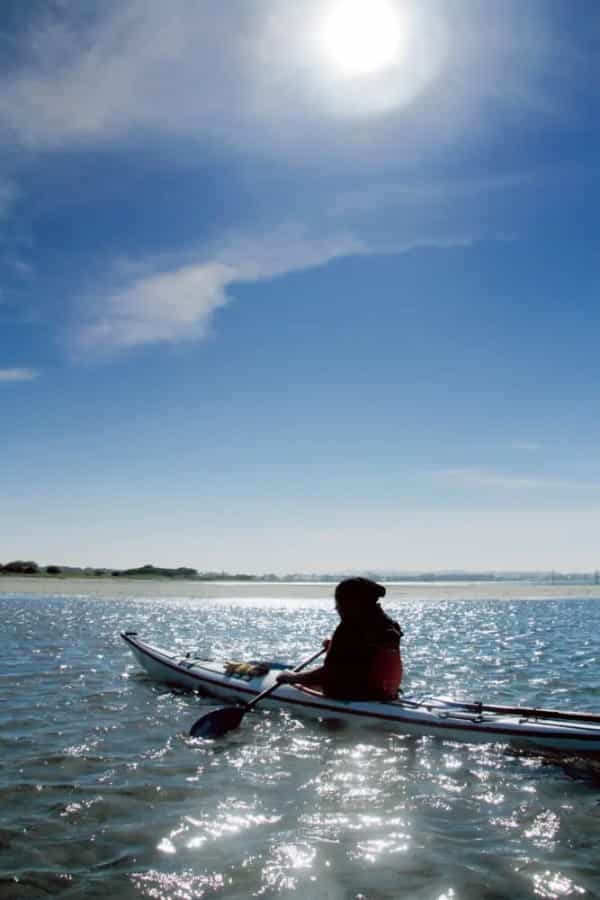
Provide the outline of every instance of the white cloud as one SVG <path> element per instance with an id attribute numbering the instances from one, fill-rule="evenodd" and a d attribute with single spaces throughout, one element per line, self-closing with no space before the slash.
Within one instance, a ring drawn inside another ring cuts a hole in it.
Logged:
<path id="1" fill-rule="evenodd" d="M 205 336 L 212 311 L 227 302 L 225 289 L 234 274 L 226 267 L 213 262 L 202 265 L 184 266 L 173 271 L 139 278 L 127 287 L 110 294 L 97 304 L 93 320 L 81 329 L 77 338 L 78 350 L 120 350 L 152 342 L 197 339 Z"/>
<path id="2" fill-rule="evenodd" d="M 0 263 L 7 268 L 10 273 L 16 275 L 23 282 L 30 280 L 34 275 L 34 267 L 9 249 L 0 258 Z"/>
<path id="3" fill-rule="evenodd" d="M 481 0 L 459 5 L 443 0 L 389 0 L 402 27 L 401 54 L 379 72 L 349 78 L 333 66 L 319 42 L 323 24 L 337 0 L 272 0 L 258 5 L 236 0 L 217 5 L 210 0 L 122 0 L 96 6 L 67 4 L 25 29 L 19 67 L 8 68 L 0 79 L 0 125 L 16 144 L 39 151 L 126 139 L 132 136 L 185 138 L 238 161 L 237 173 L 268 222 L 279 221 L 292 198 L 274 189 L 273 166 L 293 183 L 294 215 L 302 225 L 231 236 L 181 261 L 149 261 L 140 273 L 115 278 L 89 306 L 86 323 L 74 335 L 78 352 L 124 349 L 153 342 L 201 339 L 209 332 L 212 314 L 230 299 L 232 286 L 316 266 L 353 253 L 395 253 L 417 246 L 453 246 L 471 241 L 459 235 L 456 195 L 446 213 L 441 202 L 453 194 L 443 173 L 427 165 L 431 155 L 446 160 L 448 144 L 459 148 L 516 112 L 538 110 L 538 76 L 548 61 L 550 47 L 559 58 L 542 6 L 506 2 L 500 11 Z M 387 204 L 400 212 L 394 225 L 385 216 L 385 237 L 375 234 L 374 217 Z"/>
<path id="4" fill-rule="evenodd" d="M 0 382 L 15 382 L 32 381 L 39 377 L 40 373 L 36 370 L 29 368 L 0 368 Z"/>
<path id="5" fill-rule="evenodd" d="M 34 272 L 33 268 L 30 264 L 19 258 L 16 258 L 11 261 L 16 274 L 23 278 L 28 278 L 32 276 Z"/>
<path id="6" fill-rule="evenodd" d="M 91 301 L 87 319 L 77 330 L 73 341 L 77 354 L 92 352 L 108 353 L 155 342 L 176 342 L 202 339 L 209 333 L 213 313 L 232 299 L 231 290 L 235 285 L 280 277 L 290 273 L 324 265 L 335 259 L 360 254 L 380 253 L 380 248 L 372 248 L 349 233 L 326 235 L 297 225 L 288 225 L 268 232 L 249 234 L 236 233 L 204 250 L 198 260 L 170 266 L 159 268 L 151 264 L 120 266 L 121 273 L 134 273 L 127 279 Z M 469 245 L 470 239 L 459 237 L 454 240 L 415 240 L 387 247 L 383 252 L 396 253 L 407 252 L 418 247 L 447 247 Z"/>
<path id="7" fill-rule="evenodd" d="M 467 486 L 487 488 L 516 489 L 573 489 L 600 490 L 600 481 L 587 482 L 561 478 L 524 475 L 517 475 L 509 473 L 492 472 L 476 468 L 467 467 L 459 468 L 438 469 L 434 474 Z"/>
<path id="8" fill-rule="evenodd" d="M 212 314 L 232 298 L 227 289 L 236 283 L 249 282 L 280 276 L 288 272 L 324 264 L 335 257 L 361 251 L 360 245 L 349 237 L 315 240 L 295 228 L 287 227 L 262 235 L 233 235 L 204 252 L 199 260 L 157 271 L 149 264 L 146 273 L 134 276 L 128 283 L 108 292 L 93 302 L 90 320 L 81 327 L 75 337 L 77 352 L 93 350 L 113 352 L 149 343 L 196 340 L 204 338 L 209 331 Z"/>
<path id="9" fill-rule="evenodd" d="M 291 158 L 310 156 L 314 161 L 333 152 L 337 160 L 357 153 L 362 158 L 375 148 L 392 159 L 414 158 L 437 150 L 447 140 L 465 142 L 512 109 L 542 114 L 538 76 L 551 61 L 557 71 L 559 51 L 541 5 L 506 3 L 497 8 L 476 0 L 464 5 L 437 0 L 424 4 L 415 0 L 390 0 L 402 29 L 401 48 L 393 65 L 359 78 L 348 78 L 331 65 L 319 39 L 335 0 L 306 0 L 301 4 L 272 0 L 267 4 L 246 4 L 237 0 L 215 5 L 211 0 L 125 0 L 103 6 L 86 25 L 75 4 L 62 10 L 60 20 L 46 20 L 30 30 L 22 67 L 4 76 L 0 96 L 0 119 L 21 142 L 33 147 L 55 147 L 78 141 L 101 141 L 149 131 L 189 137 L 240 152 Z M 357 128 L 356 116 L 369 121 Z"/>

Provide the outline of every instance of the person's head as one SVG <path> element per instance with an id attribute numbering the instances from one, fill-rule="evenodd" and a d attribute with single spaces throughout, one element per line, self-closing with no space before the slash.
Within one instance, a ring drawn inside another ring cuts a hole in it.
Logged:
<path id="1" fill-rule="evenodd" d="M 342 581 L 336 586 L 335 593 L 336 608 L 341 618 L 353 618 L 367 616 L 374 610 L 380 598 L 385 596 L 386 591 L 385 587 L 369 579 L 361 577 L 352 577 Z"/>

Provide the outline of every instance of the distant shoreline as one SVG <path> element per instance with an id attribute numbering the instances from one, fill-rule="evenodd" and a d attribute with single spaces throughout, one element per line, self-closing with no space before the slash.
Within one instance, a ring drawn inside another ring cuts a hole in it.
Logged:
<path id="1" fill-rule="evenodd" d="M 36 573 L 10 573 L 0 572 L 0 579 L 24 579 L 34 581 L 100 581 L 105 583 L 130 581 L 139 583 L 148 582 L 207 584 L 280 584 L 284 585 L 305 584 L 335 584 L 344 577 L 323 576 L 319 577 L 284 576 L 273 578 L 262 576 L 240 577 L 233 576 L 219 577 L 198 577 L 145 575 L 102 575 L 79 573 L 48 574 L 44 572 Z M 377 580 L 385 584 L 416 585 L 438 584 L 481 584 L 524 583 L 542 583 L 536 579 L 523 578 L 499 579 L 482 577 L 448 578 L 388 578 L 378 577 Z"/>
<path id="2" fill-rule="evenodd" d="M 79 572 L 69 572 L 50 574 L 42 571 L 37 573 L 0 572 L 0 580 L 17 580 L 58 582 L 65 581 L 116 583 L 128 582 L 143 583 L 154 582 L 168 584 L 182 583 L 191 584 L 204 584 L 291 585 L 334 585 L 348 575 L 333 576 L 329 575 L 317 576 L 265 576 L 261 575 L 243 576 L 230 575 L 220 576 L 193 576 L 114 574 L 102 574 Z M 528 584 L 543 587 L 577 586 L 600 587 L 599 583 L 589 576 L 556 575 L 552 580 L 549 576 L 524 573 L 520 575 L 501 576 L 471 575 L 466 573 L 462 575 L 441 574 L 437 576 L 379 576 L 375 574 L 368 576 L 386 585 L 406 586 L 499 585 L 523 585 Z"/>
<path id="3" fill-rule="evenodd" d="M 216 581 L 160 578 L 58 577 L 6 576 L 0 583 L 0 599 L 67 597 L 73 598 L 103 598 L 109 600 L 167 600 L 209 602 L 274 604 L 279 607 L 288 603 L 323 603 L 325 608 L 331 609 L 335 584 L 331 582 L 305 581 Z M 588 599 L 600 602 L 600 584 L 554 584 L 526 581 L 455 582 L 424 582 L 408 581 L 386 582 L 385 608 L 395 608 L 414 601 L 428 604 L 455 600 L 468 602 L 486 600 L 502 602 L 513 600 Z"/>
<path id="4" fill-rule="evenodd" d="M 164 582 L 278 584 L 334 584 L 357 573 L 340 572 L 336 573 L 292 573 L 281 575 L 271 572 L 259 574 L 243 572 L 232 572 L 208 570 L 203 572 L 191 567 L 161 567 L 150 564 L 122 569 L 103 567 L 85 567 L 61 565 L 40 566 L 34 561 L 15 560 L 0 566 L 0 577 L 10 578 L 15 577 L 35 580 L 66 581 L 77 579 L 86 581 L 96 579 L 106 582 L 123 581 L 149 582 L 154 581 Z M 527 571 L 472 571 L 456 569 L 427 572 L 386 572 L 365 571 L 360 574 L 386 584 L 427 584 L 434 585 L 457 584 L 497 584 L 578 585 L 598 586 L 600 582 L 600 572 L 596 570 L 591 572 Z"/>

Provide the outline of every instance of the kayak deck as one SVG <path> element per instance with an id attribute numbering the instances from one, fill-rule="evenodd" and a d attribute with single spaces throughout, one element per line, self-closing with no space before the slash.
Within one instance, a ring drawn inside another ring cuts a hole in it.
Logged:
<path id="1" fill-rule="evenodd" d="M 403 734 L 440 736 L 446 739 L 471 742 L 510 742 L 518 745 L 580 753 L 600 751 L 600 715 L 547 710 L 504 707 L 457 701 L 442 697 L 414 697 L 404 696 L 392 701 L 352 701 L 328 697 L 313 688 L 285 684 L 262 702 L 272 708 L 285 707 L 312 718 L 341 720 L 360 725 L 382 725 Z M 227 672 L 224 663 L 166 651 L 140 640 L 135 632 L 123 632 L 122 636 L 145 671 L 153 678 L 185 689 L 203 692 L 223 700 L 244 703 L 275 683 L 278 670 L 273 664 L 264 674 L 251 675 L 251 670 L 242 676 Z"/>

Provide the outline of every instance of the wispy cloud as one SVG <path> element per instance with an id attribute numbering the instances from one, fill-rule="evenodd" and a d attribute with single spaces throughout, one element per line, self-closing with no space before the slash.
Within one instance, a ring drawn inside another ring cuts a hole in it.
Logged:
<path id="1" fill-rule="evenodd" d="M 226 4 L 180 0 L 124 0 L 85 14 L 67 6 L 28 30 L 27 44 L 21 48 L 25 64 L 4 77 L 0 100 L 0 117 L 25 145 L 51 148 L 78 141 L 105 140 L 147 130 L 190 137 L 244 152 L 256 152 L 318 159 L 327 150 L 344 155 L 377 145 L 380 154 L 387 147 L 394 158 L 418 155 L 434 145 L 430 136 L 463 142 L 491 121 L 490 106 L 505 114 L 509 109 L 540 111 L 539 72 L 556 63 L 560 48 L 551 36 L 550 17 L 540 4 L 503 3 L 501 10 L 476 0 L 464 7 L 441 2 L 425 4 L 412 0 L 393 0 L 403 33 L 402 50 L 385 72 L 349 83 L 325 55 L 320 37 L 329 6 L 321 0 L 305 0 L 300 6 L 281 0 L 255 5 L 232 0 Z M 367 131 L 356 128 L 356 119 L 370 119 Z M 317 141 L 309 124 L 320 127 Z M 396 120 L 398 128 L 389 128 L 389 119 Z M 560 103 L 558 89 L 551 94 Z"/>
<path id="2" fill-rule="evenodd" d="M 316 239 L 296 228 L 286 227 L 265 234 L 231 235 L 219 244 L 205 249 L 196 261 L 172 265 L 158 270 L 152 262 L 146 262 L 146 272 L 93 300 L 88 320 L 77 331 L 74 340 L 76 351 L 109 353 L 149 343 L 197 340 L 206 337 L 210 330 L 211 318 L 216 310 L 231 300 L 230 288 L 237 283 L 250 282 L 281 276 L 286 273 L 324 264 L 333 258 L 363 251 L 362 247 L 348 235 Z"/>
<path id="3" fill-rule="evenodd" d="M 0 368 L 0 382 L 23 382 L 35 380 L 40 375 L 39 371 L 31 368 Z"/>
<path id="4" fill-rule="evenodd" d="M 328 235 L 317 233 L 297 225 L 288 225 L 268 232 L 231 235 L 219 243 L 205 249 L 198 261 L 166 267 L 159 268 L 147 261 L 143 274 L 139 274 L 139 266 L 121 266 L 122 271 L 133 271 L 133 277 L 92 300 L 85 320 L 75 331 L 74 344 L 76 355 L 93 351 L 105 354 L 151 343 L 199 340 L 209 335 L 213 313 L 232 299 L 232 290 L 236 285 L 266 280 L 325 265 L 335 259 L 355 255 L 408 252 L 418 247 L 462 247 L 471 243 L 469 238 L 431 240 L 426 238 L 389 246 L 383 250 L 370 246 L 351 234 L 342 232 Z"/>
<path id="5" fill-rule="evenodd" d="M 543 477 L 532 475 L 518 475 L 510 473 L 495 472 L 471 467 L 451 468 L 436 470 L 435 475 L 465 486 L 488 488 L 515 489 L 575 489 L 600 490 L 600 481 L 581 481 L 577 480 L 551 477 Z"/>
<path id="6" fill-rule="evenodd" d="M 12 261 L 12 265 L 16 274 L 20 277 L 25 279 L 29 278 L 34 274 L 34 270 L 32 265 L 19 258 L 14 258 Z"/>
<path id="7" fill-rule="evenodd" d="M 204 264 L 183 266 L 170 272 L 162 272 L 137 279 L 127 287 L 108 294 L 95 302 L 91 320 L 77 331 L 75 341 L 76 347 L 80 352 L 94 350 L 105 352 L 121 350 L 152 342 L 199 339 L 206 335 L 212 313 L 229 300 L 225 290 L 236 274 L 227 267 L 214 262 Z"/>
<path id="8" fill-rule="evenodd" d="M 246 232 L 172 261 L 145 260 L 142 273 L 113 278 L 88 305 L 84 323 L 75 328 L 74 343 L 78 353 L 115 351 L 160 341 L 198 340 L 209 334 L 213 313 L 230 300 L 236 284 L 277 277 L 356 253 L 396 253 L 420 246 L 463 246 L 472 240 L 460 235 L 457 194 L 468 199 L 469 186 L 444 176 L 444 163 L 488 129 L 535 110 L 540 117 L 540 72 L 557 71 L 560 49 L 554 38 L 552 19 L 541 4 L 504 3 L 500 12 L 482 0 L 463 5 L 442 1 L 390 0 L 402 27 L 402 52 L 379 73 L 348 81 L 325 56 L 320 36 L 329 1 L 250 3 L 238 0 L 216 5 L 208 0 L 124 0 L 82 8 L 74 4 L 47 5 L 43 18 L 29 23 L 12 66 L 0 76 L 0 125 L 15 145 L 37 151 L 105 145 L 135 137 L 182 140 L 232 162 L 269 223 L 284 221 L 292 202 L 298 226 L 270 228 L 250 223 Z M 290 193 L 278 192 L 271 177 L 275 169 Z M 486 179 L 480 175 L 475 191 L 487 189 Z M 560 104 L 561 90 L 545 91 Z"/>

